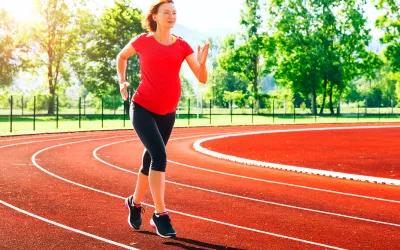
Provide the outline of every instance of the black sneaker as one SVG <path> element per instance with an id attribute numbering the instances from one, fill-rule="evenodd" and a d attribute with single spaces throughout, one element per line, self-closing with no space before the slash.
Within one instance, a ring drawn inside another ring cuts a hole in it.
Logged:
<path id="1" fill-rule="evenodd" d="M 135 205 L 133 202 L 133 196 L 131 196 L 125 199 L 125 205 L 129 211 L 128 222 L 129 225 L 133 228 L 139 230 L 142 224 L 142 221 L 141 214 L 144 213 L 144 207 L 143 209 L 142 205 Z"/>
<path id="2" fill-rule="evenodd" d="M 165 238 L 175 237 L 176 235 L 176 233 L 171 224 L 171 221 L 169 217 L 167 212 L 166 212 L 159 215 L 153 214 L 152 218 L 150 221 L 150 225 L 154 228 L 156 228 L 157 234 L 162 237 Z"/>

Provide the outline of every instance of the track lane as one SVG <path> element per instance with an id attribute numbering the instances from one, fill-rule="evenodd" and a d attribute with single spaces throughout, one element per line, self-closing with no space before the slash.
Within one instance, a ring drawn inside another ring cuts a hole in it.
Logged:
<path id="1" fill-rule="evenodd" d="M 63 148 L 60 153 L 54 154 L 54 152 L 44 159 L 49 158 L 49 161 L 44 161 L 42 156 L 45 156 L 44 153 L 38 158 L 38 162 L 44 163 L 48 169 L 55 168 L 58 168 L 54 170 L 58 173 L 63 174 L 63 176 L 68 176 L 70 175 L 77 180 L 82 181 L 86 184 L 90 184 L 97 188 L 101 188 L 105 187 L 109 190 L 113 192 L 117 195 L 121 195 L 121 197 L 125 197 L 126 190 L 132 190 L 135 182 L 135 177 L 130 174 L 125 176 L 121 174 L 120 170 L 118 175 L 116 172 L 108 176 L 112 171 L 108 171 L 104 166 L 100 166 L 93 158 L 88 151 L 92 150 L 96 147 L 90 144 L 85 145 L 81 148 L 73 146 L 68 148 Z M 191 237 L 190 231 L 186 235 L 186 223 L 191 228 L 201 227 L 204 226 L 204 222 L 193 219 L 189 219 L 188 220 L 186 216 L 182 216 L 178 214 L 173 214 L 173 221 L 177 223 L 176 227 L 179 228 L 178 234 L 179 232 L 181 236 L 183 231 L 185 237 L 175 241 L 164 241 L 166 242 L 158 241 L 152 246 L 152 250 L 162 246 L 163 248 L 167 246 L 171 248 L 181 249 L 181 248 L 190 246 L 193 247 L 202 247 L 214 249 L 218 249 L 225 246 L 229 246 L 238 248 L 249 249 L 258 249 L 257 246 L 261 246 L 269 248 L 275 248 L 279 246 L 287 247 L 287 240 L 279 239 L 276 237 L 267 236 L 261 237 L 257 233 L 253 235 L 255 233 L 247 232 L 244 233 L 242 229 L 236 229 L 228 228 L 228 234 L 227 231 L 226 226 L 218 225 L 214 225 L 216 223 L 210 223 L 213 225 L 207 227 L 209 232 L 214 233 L 213 237 L 208 237 L 209 240 L 205 241 L 200 239 L 208 235 L 201 236 Z M 108 149 L 108 151 L 99 151 L 101 157 L 105 157 L 112 162 L 116 159 L 118 164 L 122 167 L 132 170 L 137 170 L 137 162 L 140 158 L 142 149 L 137 151 L 135 145 L 141 145 L 135 143 L 129 144 L 128 142 L 121 148 L 113 147 Z M 171 186 L 167 189 L 177 192 L 172 192 L 167 195 L 171 196 L 166 201 L 171 201 L 175 195 L 180 194 L 183 196 L 189 192 L 193 197 L 201 200 L 202 197 L 208 198 L 212 197 L 211 203 L 206 203 L 212 208 L 213 206 L 218 207 L 218 201 L 220 195 L 213 195 L 203 194 L 203 192 L 195 193 L 197 192 L 187 191 L 186 189 L 178 190 Z M 146 241 L 154 241 L 156 237 L 152 234 L 153 230 L 149 228 L 147 230 L 145 229 L 143 233 L 129 231 L 128 234 L 133 235 L 139 234 L 139 245 L 142 244 L 145 248 L 142 249 L 151 249 L 145 247 L 150 247 Z M 73 161 L 79 159 L 64 159 L 55 161 L 51 161 L 50 158 L 60 157 L 58 155 L 63 155 L 67 156 L 71 151 L 82 154 L 82 157 L 92 157 L 92 158 L 79 164 L 80 168 L 77 168 L 77 163 Z M 232 241 L 227 238 L 225 241 L 226 235 L 231 235 L 231 231 L 233 232 L 232 235 L 242 235 L 257 239 L 259 243 L 255 242 L 246 242 L 244 243 Z M 183 177 L 190 183 L 195 183 L 200 180 L 205 178 L 203 174 L 199 174 L 198 171 L 190 173 L 190 177 Z M 168 176 L 168 179 L 181 181 L 178 176 L 175 172 L 179 166 L 173 164 L 169 164 L 169 170 L 172 170 L 167 172 Z M 69 185 L 64 185 L 60 182 L 56 181 L 57 184 L 50 188 L 42 183 L 46 188 L 42 189 L 48 191 L 53 191 L 62 190 Z M 170 158 L 173 156 L 175 157 L 174 153 L 175 147 L 177 152 L 182 149 L 177 146 L 178 141 L 171 141 L 170 145 L 168 147 Z M 29 178 L 28 178 L 27 182 L 24 188 L 19 190 L 26 195 L 30 193 L 29 190 L 33 187 L 29 183 Z M 101 209 L 104 207 L 110 208 L 109 207 L 116 204 L 114 197 L 112 202 L 110 199 L 107 204 L 99 202 L 104 206 L 95 206 L 96 208 Z M 50 199 L 42 203 L 45 204 L 43 210 L 49 209 L 50 210 L 56 210 L 57 206 L 53 207 L 47 203 L 51 203 Z M 244 203 L 239 206 L 240 209 L 247 212 L 247 208 L 252 206 L 252 202 Z M 291 240 L 289 246 L 293 248 L 304 248 L 305 244 L 297 244 Z M 23 156 L 25 152 L 29 150 L 29 147 L 25 147 L 19 146 L 18 148 L 24 152 L 19 154 L 19 159 L 23 160 Z M 203 209 L 196 208 L 195 211 L 199 213 L 206 211 L 203 206 L 204 204 L 200 202 L 200 204 L 197 200 L 195 204 L 199 204 L 198 206 Z M 233 186 L 227 183 L 218 185 L 217 188 L 224 189 L 225 187 L 228 192 L 233 190 L 229 190 L 229 186 Z M 232 204 L 237 204 L 237 198 L 230 197 L 233 199 L 228 199 L 224 198 L 224 203 L 229 202 Z M 92 195 L 93 197 L 88 199 L 93 199 L 93 203 L 103 199 L 104 199 L 104 195 L 100 195 L 99 197 L 92 198 L 96 195 Z M 122 225 L 126 227 L 126 211 L 121 212 L 123 219 Z M 372 229 L 364 228 L 360 234 L 361 235 L 368 235 Z M 88 219 L 83 216 L 80 218 L 82 223 L 88 222 L 92 222 L 92 219 Z M 248 184 L 237 187 L 233 192 L 238 194 L 241 189 L 240 187 L 246 187 Z M 177 204 L 172 205 L 179 208 L 180 203 L 184 203 L 184 200 L 176 200 Z M 120 225 L 107 220 L 107 225 L 109 223 L 119 229 Z M 345 227 L 347 231 L 351 229 L 346 228 L 347 223 L 343 221 L 343 225 L 339 223 L 340 227 Z M 249 188 L 245 190 L 245 194 L 252 194 L 252 190 Z M 73 206 L 81 201 L 71 199 L 74 201 L 69 205 Z M 391 230 L 387 231 L 383 231 L 387 232 L 389 240 L 393 233 Z M 294 189 L 291 186 L 287 191 L 287 195 L 284 197 L 290 197 L 290 189 Z M 205 165 L 211 163 L 203 159 L 200 163 Z M 180 142 L 189 143 L 190 145 L 192 139 L 179 141 Z M 382 189 L 381 191 L 383 195 L 387 195 L 388 190 Z M 230 214 L 228 211 L 220 210 L 220 214 Z M 28 168 L 33 167 L 28 165 L 24 166 L 16 166 L 19 168 Z M 83 211 L 89 210 L 84 206 L 78 206 Z M 194 134 L 199 133 L 197 131 L 191 130 L 190 137 Z M 230 132 L 240 132 L 244 130 L 231 129 L 233 130 Z M 79 193 L 80 188 L 75 187 L 70 190 L 75 190 Z M 219 177 L 218 182 L 226 179 L 225 175 L 223 178 Z M 188 207 L 184 205 L 186 204 L 181 204 L 183 210 Z M 33 177 L 38 174 L 36 173 L 32 174 L 32 172 L 29 177 Z M 189 169 L 181 167 L 183 168 L 179 171 L 186 171 Z M 187 135 L 183 132 L 182 133 L 178 133 L 175 135 Z M 187 154 L 186 148 L 184 152 L 180 151 L 181 154 Z M 212 181 L 207 181 L 206 186 L 210 183 L 213 184 Z M 204 132 L 205 130 L 199 128 L 199 132 Z M 121 156 L 116 152 L 124 152 Z M 186 156 L 186 160 L 192 160 L 191 158 Z M 375 190 L 374 188 L 368 189 L 367 187 L 367 191 Z M 93 232 L 96 232 L 97 227 L 93 228 Z M 115 142 L 122 139 L 120 138 L 116 138 Z M 294 178 L 293 180 L 298 182 L 298 178 Z M 251 170 L 255 171 L 255 168 L 250 168 L 249 171 Z M 264 183 L 261 184 L 256 186 L 264 186 Z M 272 189 L 275 188 L 271 186 L 267 189 Z M 85 197 L 91 197 L 88 193 Z M 277 194 L 275 194 L 277 198 L 281 197 Z M 88 168 L 83 167 L 86 163 Z M 213 176 L 208 173 L 209 178 Z M 123 186 L 123 183 L 128 183 L 127 185 Z M 300 203 L 301 199 L 302 201 L 301 197 L 298 197 Z M 122 161 L 122 164 L 119 164 L 118 161 Z M 358 244 L 355 241 L 354 245 L 356 246 Z M 218 129 L 218 132 L 222 132 L 222 130 Z M 53 145 L 55 144 L 49 143 L 47 145 Z M 92 175 L 92 180 L 88 180 Z M 380 242 L 374 242 L 374 244 L 378 244 Z M 276 174 L 277 178 L 281 175 Z M 132 139 L 133 138 L 132 133 L 130 133 Z M 11 150 L 6 153 L 12 153 Z M 127 153 L 127 150 L 129 151 L 133 153 Z M 82 176 L 86 176 L 88 178 L 83 178 Z M 200 181 L 199 184 L 205 184 Z M 242 184 L 242 180 L 240 180 L 240 184 Z M 358 245 L 360 247 L 366 245 Z M 72 170 L 70 171 L 67 170 L 72 168 Z M 365 188 L 360 189 L 365 191 Z M 37 194 L 38 198 L 41 195 Z M 148 195 L 147 199 L 151 198 Z M 331 224 L 328 221 L 327 225 Z M 224 241 L 228 244 L 223 244 Z M 275 212 L 279 213 L 277 209 Z M 15 169 L 15 166 L 11 167 Z M 260 171 L 261 173 L 266 171 Z M 66 195 L 66 201 L 68 198 Z M 170 203 L 168 206 L 172 206 Z M 260 205 L 260 211 L 262 210 Z M 136 154 L 138 156 L 133 156 Z M 21 195 L 20 197 L 25 197 Z M 257 208 L 254 210 L 257 211 Z M 67 211 L 64 213 L 67 214 Z M 1 151 L 2 153 L 5 151 Z M 66 163 L 65 165 L 62 163 Z M 73 176 L 75 173 L 75 177 Z M 278 184 L 274 184 L 275 186 Z M 381 185 L 375 186 L 377 187 Z M 273 192 L 269 192 L 272 194 Z M 223 219 L 226 217 L 222 217 Z M 44 146 L 45 144 L 41 145 Z M 293 190 L 292 195 L 293 197 Z M 264 244 L 266 245 L 259 245 Z"/>
<path id="2" fill-rule="evenodd" d="M 115 150 L 108 150 L 111 152 L 120 152 L 124 150 L 120 149 L 122 150 L 117 149 Z M 177 192 L 180 193 L 178 192 L 180 191 L 176 190 L 172 193 L 176 194 Z M 184 203 L 184 201 L 179 201 L 181 202 L 177 202 L 180 204 Z M 195 196 L 193 197 L 200 196 L 200 194 L 195 194 L 197 195 L 193 195 Z M 188 191 L 186 189 L 185 194 L 187 196 Z M 388 236 L 390 233 L 391 232 L 388 232 Z M 131 146 L 127 148 L 132 148 Z M 79 151 L 79 149 L 75 149 L 78 151 Z M 86 145 L 86 147 L 90 147 L 88 146 Z"/>

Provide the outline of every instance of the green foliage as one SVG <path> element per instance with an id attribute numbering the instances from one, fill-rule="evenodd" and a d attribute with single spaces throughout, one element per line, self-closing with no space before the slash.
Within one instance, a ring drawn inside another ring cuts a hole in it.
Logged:
<path id="1" fill-rule="evenodd" d="M 241 12 L 241 19 L 240 23 L 244 29 L 243 33 L 239 36 L 232 35 L 225 38 L 221 47 L 223 52 L 218 60 L 221 67 L 228 72 L 231 72 L 243 79 L 253 86 L 254 91 L 253 95 L 257 95 L 259 82 L 261 78 L 271 72 L 270 68 L 274 61 L 272 55 L 275 50 L 273 40 L 269 37 L 267 33 L 262 31 L 263 27 L 263 20 L 260 14 L 262 12 L 260 4 L 258 0 L 246 0 L 244 8 Z M 263 57 L 268 59 L 263 59 Z"/>
<path id="2" fill-rule="evenodd" d="M 244 92 L 241 90 L 239 91 L 237 90 L 232 92 L 228 91 L 224 91 L 223 98 L 223 99 L 226 103 L 230 103 L 231 101 L 240 108 L 244 108 L 246 105 L 246 101 L 245 103 L 246 97 L 246 95 L 242 93 Z"/>
<path id="3" fill-rule="evenodd" d="M 27 46 L 24 40 L 24 33 L 23 26 L 16 21 L 5 9 L 0 9 L 0 76 L 0 89 L 11 85 L 17 75 L 19 70 L 23 68 L 23 64 L 25 61 L 24 55 L 27 50 Z"/>
<path id="4" fill-rule="evenodd" d="M 83 58 L 82 55 L 77 55 L 72 62 L 78 74 L 79 79 L 89 91 L 100 97 L 119 93 L 119 89 L 117 84 L 116 63 L 116 58 L 121 49 L 135 36 L 145 31 L 140 24 L 143 17 L 142 12 L 131 5 L 131 1 L 127 0 L 116 0 L 113 6 L 105 9 L 99 19 L 89 18 L 85 19 L 84 25 L 90 25 L 92 31 L 81 41 Z M 127 79 L 131 84 L 132 88 L 136 89 L 139 83 L 139 65 L 138 58 L 136 55 L 128 60 Z"/>
<path id="5" fill-rule="evenodd" d="M 187 99 L 188 96 L 190 96 L 194 95 L 194 90 L 192 85 L 187 78 L 186 78 L 182 75 L 180 76 L 181 80 L 181 87 L 182 91 L 181 95 L 180 100 L 181 103 L 185 103 Z"/>
<path id="6" fill-rule="evenodd" d="M 229 104 L 228 101 L 224 100 L 224 93 L 227 92 L 241 91 L 243 93 L 247 93 L 248 83 L 244 80 L 234 74 L 234 73 L 226 71 L 220 67 L 217 67 L 213 72 L 208 82 L 209 87 L 208 92 L 205 93 L 205 99 L 212 99 L 214 103 L 213 106 L 224 107 L 228 107 Z"/>
<path id="7" fill-rule="evenodd" d="M 400 72 L 400 6 L 397 0 L 379 0 L 377 5 L 378 9 L 386 11 L 384 15 L 379 17 L 376 21 L 376 26 L 381 29 L 383 29 L 385 33 L 383 38 L 381 38 L 381 42 L 388 45 L 385 51 L 385 55 L 388 60 L 391 64 L 391 68 L 392 72 Z"/>
<path id="8" fill-rule="evenodd" d="M 269 22 L 272 29 L 276 29 L 274 35 L 276 39 L 279 53 L 278 64 L 275 76 L 279 84 L 283 84 L 291 87 L 294 93 L 299 93 L 303 96 L 312 95 L 312 111 L 316 113 L 316 99 L 318 94 L 323 94 L 321 113 L 325 102 L 325 98 L 329 95 L 329 103 L 332 113 L 334 94 L 340 96 L 346 88 L 347 84 L 362 72 L 357 68 L 367 59 L 366 46 L 370 39 L 363 14 L 364 1 L 330 0 L 301 1 L 291 0 L 272 0 L 269 6 L 271 18 Z M 364 64 L 370 67 L 375 64 Z"/>

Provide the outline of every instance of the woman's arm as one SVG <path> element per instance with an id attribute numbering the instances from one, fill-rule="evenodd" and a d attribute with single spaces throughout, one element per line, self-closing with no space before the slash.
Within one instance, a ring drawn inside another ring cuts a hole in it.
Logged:
<path id="1" fill-rule="evenodd" d="M 200 46 L 198 46 L 198 50 L 197 59 L 194 54 L 194 53 L 186 57 L 186 60 L 193 73 L 194 73 L 198 80 L 200 82 L 204 84 L 207 82 L 208 78 L 208 74 L 206 66 L 206 62 L 210 45 L 206 44 L 203 48 L 204 49 L 200 49 Z"/>
<path id="2" fill-rule="evenodd" d="M 126 81 L 126 75 L 127 61 L 130 57 L 136 53 L 136 52 L 131 43 L 133 42 L 135 38 L 134 38 L 121 50 L 117 56 L 116 61 L 118 80 L 120 88 L 120 92 L 123 99 L 123 100 L 127 100 L 128 96 L 127 88 L 128 88 L 130 84 Z"/>

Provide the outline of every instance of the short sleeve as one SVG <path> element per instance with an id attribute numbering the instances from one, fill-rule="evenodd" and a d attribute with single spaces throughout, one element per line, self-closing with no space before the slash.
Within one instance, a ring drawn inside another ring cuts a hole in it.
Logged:
<path id="1" fill-rule="evenodd" d="M 131 40 L 131 44 L 137 53 L 141 53 L 140 52 L 143 48 L 145 37 L 148 35 L 144 33 L 139 35 L 138 35 Z"/>
<path id="2" fill-rule="evenodd" d="M 182 39 L 181 42 L 182 40 L 182 45 L 183 49 L 184 57 L 185 58 L 190 55 L 194 53 L 194 51 L 191 47 L 186 41 Z"/>

